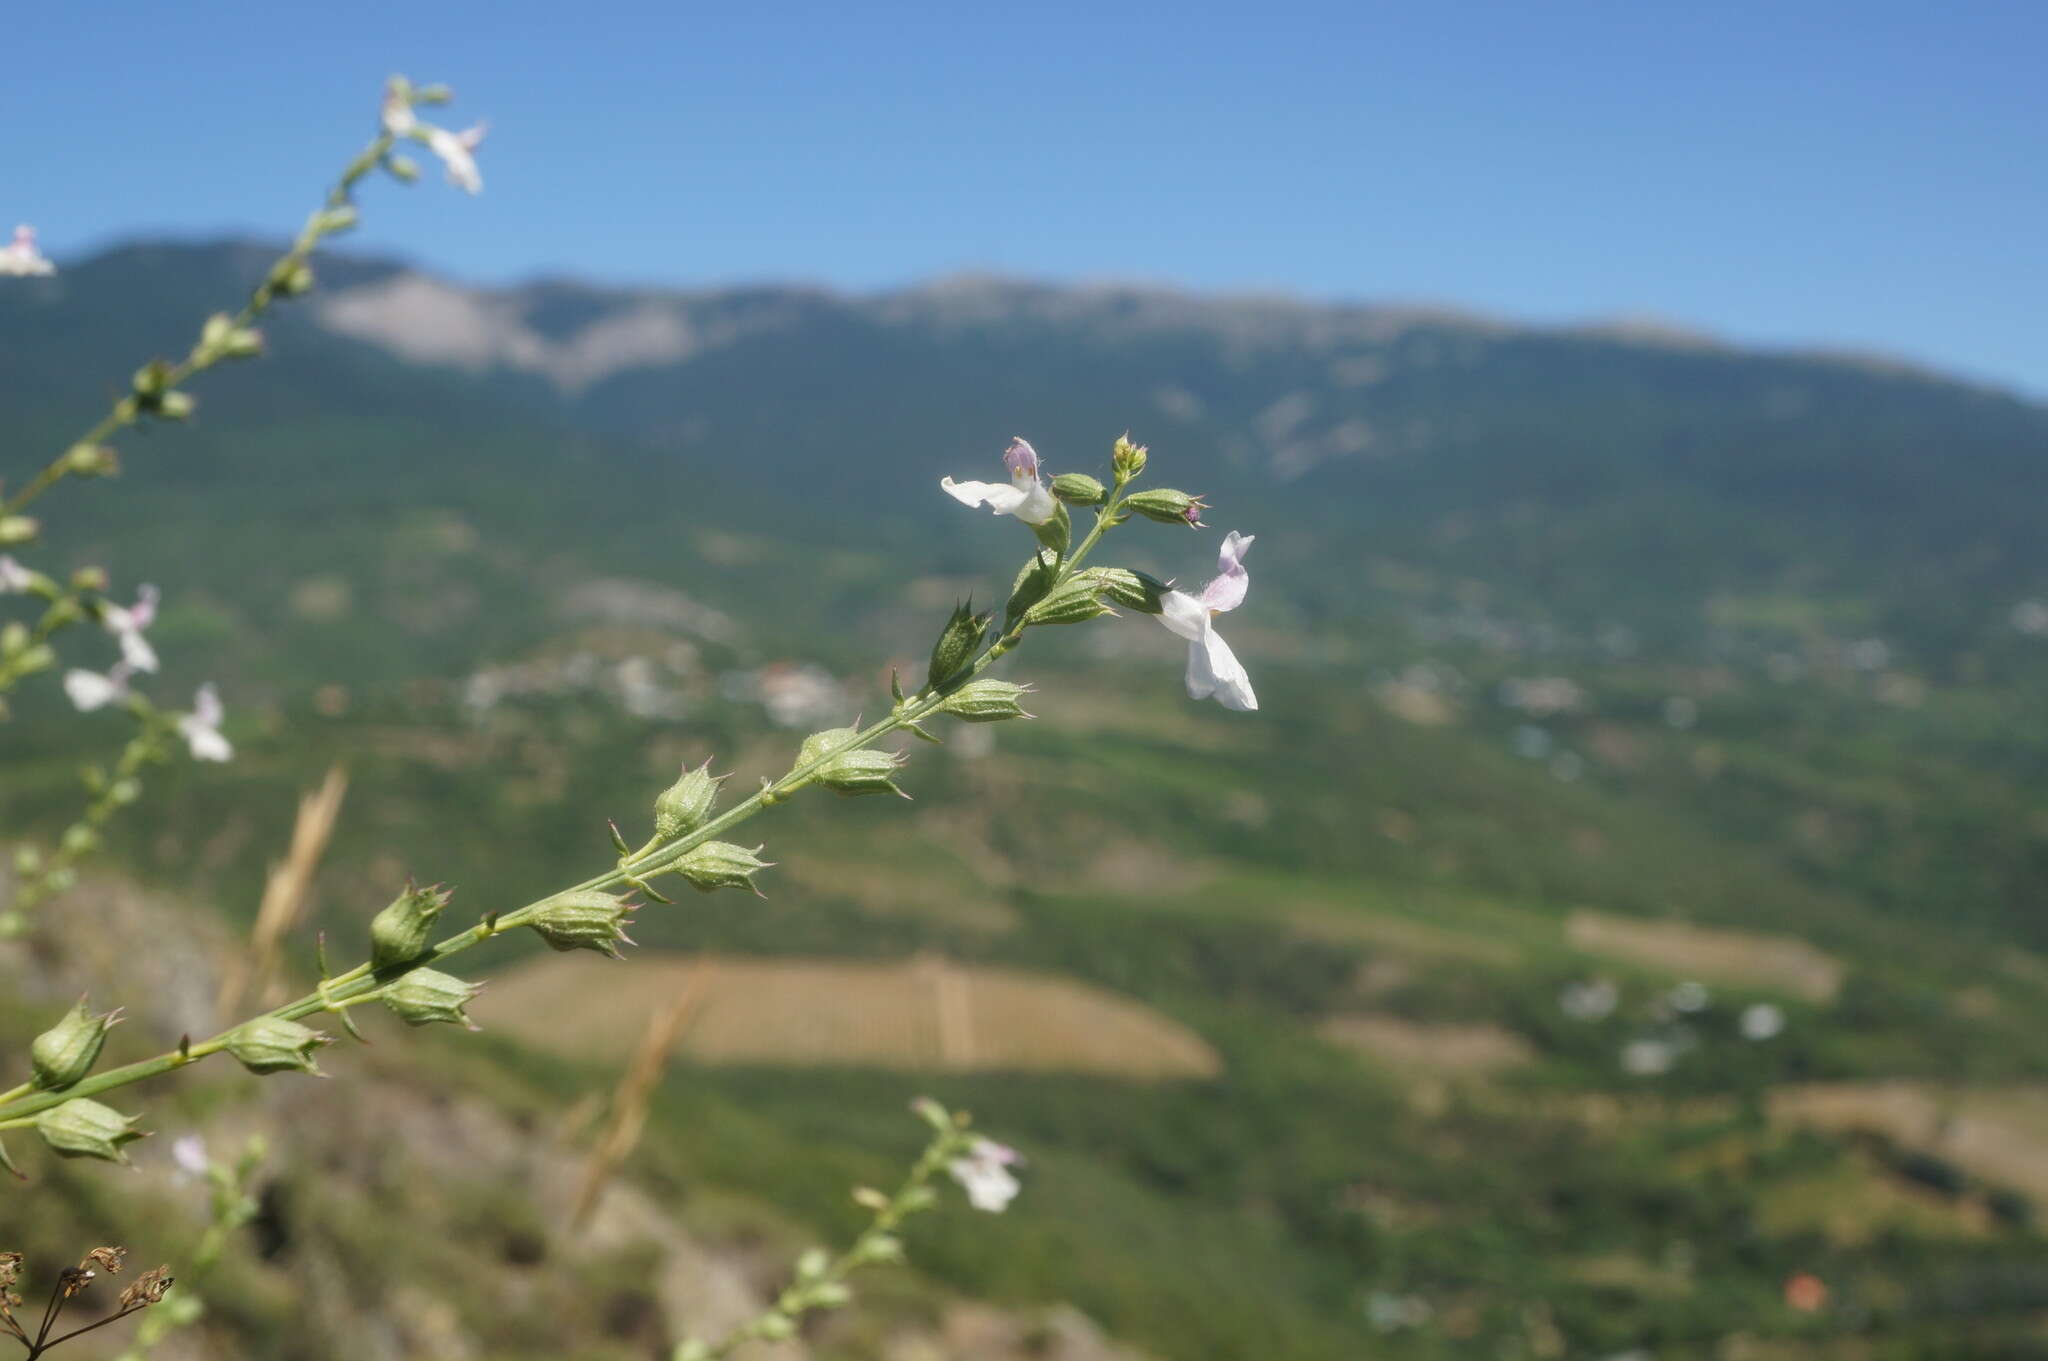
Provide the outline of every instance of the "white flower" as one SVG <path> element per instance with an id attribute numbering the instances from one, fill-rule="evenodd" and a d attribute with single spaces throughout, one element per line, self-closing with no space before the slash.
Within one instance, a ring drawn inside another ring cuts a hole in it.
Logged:
<path id="1" fill-rule="evenodd" d="M 179 717 L 177 724 L 180 735 L 186 740 L 190 753 L 195 760 L 225 762 L 233 756 L 233 748 L 219 730 L 224 717 L 224 708 L 213 685 L 209 682 L 199 687 L 196 693 L 193 712 Z"/>
<path id="2" fill-rule="evenodd" d="M 1011 476 L 1010 484 L 971 481 L 957 482 L 950 477 L 942 478 L 940 485 L 946 493 L 969 507 L 988 506 L 994 513 L 1013 515 L 1028 524 L 1039 525 L 1051 520 L 1057 512 L 1058 504 L 1040 478 L 1038 457 L 1030 443 L 1016 436 L 1003 456 Z"/>
<path id="3" fill-rule="evenodd" d="M 109 604 L 102 607 L 101 623 L 118 641 L 124 661 L 131 670 L 154 673 L 159 665 L 157 654 L 144 636 L 144 631 L 153 624 L 160 596 L 155 585 L 145 584 L 138 588 L 136 604 L 126 607 Z"/>
<path id="4" fill-rule="evenodd" d="M 204 1139 L 195 1134 L 185 1134 L 174 1141 L 171 1149 L 172 1159 L 180 1175 L 179 1180 L 205 1178 L 210 1170 L 210 1161 Z"/>
<path id="5" fill-rule="evenodd" d="M 1239 711 L 1256 710 L 1257 700 L 1245 669 L 1212 624 L 1214 615 L 1237 608 L 1248 591 L 1248 574 L 1241 560 L 1255 538 L 1233 531 L 1226 536 L 1219 554 L 1219 572 L 1196 597 L 1174 589 L 1162 596 L 1159 620 L 1168 630 L 1190 642 L 1186 679 L 1190 698 L 1214 697 L 1226 708 Z"/>
<path id="6" fill-rule="evenodd" d="M 1761 1041 L 1773 1038 L 1782 1032 L 1785 1024 L 1785 1017 L 1781 1008 L 1771 1003 L 1756 1003 L 1746 1008 L 1741 1014 L 1739 1025 L 1744 1038 L 1753 1041 Z"/>
<path id="7" fill-rule="evenodd" d="M 25 223 L 16 227 L 12 241 L 0 248 L 0 276 L 49 276 L 56 272 L 54 264 L 39 251 L 34 228 Z"/>
<path id="8" fill-rule="evenodd" d="M 460 133 L 437 127 L 428 128 L 425 139 L 427 146 L 444 163 L 449 181 L 473 196 L 481 192 L 482 178 L 473 153 L 485 136 L 487 125 L 480 123 Z"/>
<path id="9" fill-rule="evenodd" d="M 1009 1168 L 1022 1160 L 1014 1149 L 984 1138 L 976 1140 L 964 1157 L 951 1161 L 947 1170 L 963 1188 L 973 1208 L 992 1213 L 1002 1212 L 1022 1187 Z"/>
<path id="10" fill-rule="evenodd" d="M 75 668 L 66 672 L 62 682 L 67 695 L 80 712 L 91 712 L 125 697 L 129 691 L 127 679 L 133 668 L 125 662 L 115 664 L 105 675 Z"/>
<path id="11" fill-rule="evenodd" d="M 0 555 L 0 594 L 26 592 L 34 580 L 33 574 L 10 555 Z"/>

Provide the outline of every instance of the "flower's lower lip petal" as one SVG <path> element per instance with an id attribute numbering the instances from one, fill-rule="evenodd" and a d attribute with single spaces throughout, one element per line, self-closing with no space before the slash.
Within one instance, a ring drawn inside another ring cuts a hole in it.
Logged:
<path id="1" fill-rule="evenodd" d="M 1257 701 L 1246 670 L 1221 635 L 1212 628 L 1201 642 L 1192 646 L 1204 653 L 1205 667 L 1212 679 L 1214 697 L 1227 708 L 1236 711 L 1257 710 Z"/>

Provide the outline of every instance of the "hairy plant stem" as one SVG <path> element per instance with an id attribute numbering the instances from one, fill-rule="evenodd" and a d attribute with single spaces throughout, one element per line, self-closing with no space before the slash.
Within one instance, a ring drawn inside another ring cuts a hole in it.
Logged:
<path id="1" fill-rule="evenodd" d="M 937 1132 L 894 1195 L 875 1206 L 873 1218 L 848 1248 L 830 1260 L 814 1277 L 797 1282 L 762 1313 L 730 1330 L 721 1340 L 693 1352 L 678 1348 L 677 1357 L 691 1356 L 693 1361 L 720 1361 L 746 1342 L 789 1335 L 806 1312 L 837 1307 L 841 1301 L 829 1302 L 815 1295 L 817 1285 L 840 1287 L 859 1267 L 895 1258 L 875 1251 L 909 1215 L 933 1202 L 926 1193 L 932 1178 L 964 1148 L 969 1139 L 963 1127 Z"/>
<path id="2" fill-rule="evenodd" d="M 1022 616 L 959 674 L 902 700 L 889 715 L 865 727 L 844 744 L 794 768 L 696 830 L 658 847 L 623 857 L 614 868 L 504 914 L 489 914 L 474 926 L 437 943 L 415 958 L 378 969 L 366 962 L 323 982 L 312 993 L 259 1016 L 295 1020 L 371 1001 L 385 987 L 418 968 L 427 967 L 529 923 L 551 899 L 565 893 L 627 887 L 671 869 L 690 852 L 766 808 L 788 800 L 830 762 L 941 710 L 948 695 L 976 677 L 1019 645 L 1028 626 Z M 202 1041 L 183 1043 L 175 1050 L 88 1077 L 60 1091 L 38 1091 L 29 1083 L 0 1094 L 0 1130 L 28 1125 L 36 1114 L 76 1098 L 92 1097 L 184 1067 L 223 1050 L 244 1021 Z M 1117 519 L 1124 483 L 1120 480 L 1085 539 L 1062 559 L 1046 594 L 1065 584 Z"/>
<path id="3" fill-rule="evenodd" d="M 96 844 L 97 835 L 119 809 L 136 799 L 132 783 L 146 766 L 165 760 L 165 745 L 173 728 L 172 719 L 140 696 L 131 696 L 127 705 L 139 722 L 139 731 L 126 743 L 110 775 L 104 776 L 100 789 L 58 840 L 57 848 L 18 888 L 11 906 L 0 914 L 0 939 L 7 939 L 27 928 L 26 913 L 40 906 L 46 897 L 61 890 L 70 871 Z"/>
<path id="4" fill-rule="evenodd" d="M 324 237 L 343 228 L 333 225 L 327 214 L 350 206 L 352 190 L 366 176 L 384 162 L 396 143 L 389 131 L 379 133 L 347 166 L 328 192 L 323 207 L 310 216 L 289 250 L 272 265 L 233 320 L 234 329 L 244 329 L 263 315 L 280 294 L 284 280 L 305 264 Z M 145 412 L 144 403 L 133 393 L 116 401 L 100 421 L 76 439 L 11 497 L 0 501 L 0 517 L 17 513 L 73 472 L 69 451 L 81 445 L 99 445 L 122 429 L 134 425 Z M 165 373 L 161 391 L 171 391 L 191 377 L 210 368 L 227 356 L 201 342 Z"/>

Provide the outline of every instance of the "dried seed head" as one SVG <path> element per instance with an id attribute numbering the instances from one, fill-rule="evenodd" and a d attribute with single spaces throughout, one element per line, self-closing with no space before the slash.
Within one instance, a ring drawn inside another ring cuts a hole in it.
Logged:
<path id="1" fill-rule="evenodd" d="M 95 1268 L 110 1274 L 117 1274 L 121 1271 L 126 1249 L 118 1246 L 105 1246 L 92 1249 L 80 1264 L 81 1271 Z"/>
<path id="2" fill-rule="evenodd" d="M 165 1264 L 140 1275 L 125 1289 L 119 1299 L 119 1308 L 124 1311 L 139 1307 L 146 1307 L 160 1302 L 173 1283 L 169 1265 Z"/>

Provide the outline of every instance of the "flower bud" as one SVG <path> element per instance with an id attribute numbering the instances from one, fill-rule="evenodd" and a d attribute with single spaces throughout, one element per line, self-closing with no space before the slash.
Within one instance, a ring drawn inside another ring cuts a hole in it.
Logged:
<path id="1" fill-rule="evenodd" d="M 122 1163 L 128 1162 L 121 1146 L 144 1136 L 134 1127 L 140 1118 L 126 1116 L 91 1099 L 75 1098 L 40 1113 L 35 1120 L 37 1131 L 55 1152 L 64 1157 L 91 1157 Z"/>
<path id="2" fill-rule="evenodd" d="M 1127 433 L 1117 439 L 1112 452 L 1112 467 L 1120 483 L 1129 481 L 1143 472 L 1147 461 L 1147 447 L 1134 444 Z"/>
<path id="3" fill-rule="evenodd" d="M 716 801 L 724 776 L 714 777 L 709 774 L 710 757 L 697 769 L 685 769 L 678 781 L 656 798 L 653 812 L 654 828 L 657 838 L 663 841 L 672 840 L 703 825 Z"/>
<path id="4" fill-rule="evenodd" d="M 595 890 L 581 890 L 559 894 L 539 905 L 529 924 L 553 948 L 561 952 L 584 947 L 622 959 L 617 947 L 618 942 L 633 943 L 623 929 L 636 905 L 625 898 Z"/>
<path id="5" fill-rule="evenodd" d="M 1051 491 L 1056 498 L 1071 505 L 1092 506 L 1102 505 L 1107 496 L 1107 490 L 1100 481 L 1086 474 L 1068 473 L 1058 475 L 1052 480 Z"/>
<path id="6" fill-rule="evenodd" d="M 478 1029 L 464 1009 L 482 990 L 482 984 L 473 984 L 439 971 L 423 968 L 413 970 L 384 989 L 380 996 L 389 1009 L 408 1025 L 421 1026 L 437 1023 L 459 1024 L 470 1030 Z"/>
<path id="7" fill-rule="evenodd" d="M 345 204 L 340 207 L 324 210 L 316 215 L 318 230 L 324 234 L 331 234 L 345 232 L 355 227 L 359 220 L 358 210 L 352 205 Z"/>
<path id="8" fill-rule="evenodd" d="M 60 839 L 60 850 L 69 857 L 79 858 L 98 850 L 101 839 L 96 829 L 86 823 L 76 823 L 65 829 Z"/>
<path id="9" fill-rule="evenodd" d="M 162 359 L 151 361 L 136 371 L 131 380 L 132 390 L 135 396 L 149 402 L 159 397 L 167 389 L 170 378 L 170 366 Z"/>
<path id="10" fill-rule="evenodd" d="M 154 406 L 157 415 L 166 420 L 181 421 L 188 419 L 197 405 L 195 399 L 183 392 L 171 391 L 163 393 Z"/>
<path id="11" fill-rule="evenodd" d="M 0 546 L 11 546 L 33 541 L 39 534 L 40 526 L 37 520 L 27 515 L 0 516 Z"/>
<path id="12" fill-rule="evenodd" d="M 1086 569 L 1077 575 L 1095 581 L 1099 595 L 1111 602 L 1148 614 L 1157 615 L 1162 612 L 1162 598 L 1170 588 L 1164 583 L 1143 573 L 1124 568 L 1102 567 Z"/>
<path id="13" fill-rule="evenodd" d="M 863 1263 L 886 1264 L 901 1263 L 905 1258 L 902 1241 L 894 1235 L 885 1233 L 871 1233 L 857 1240 L 853 1250 L 856 1259 Z"/>
<path id="14" fill-rule="evenodd" d="M 64 465 L 69 474 L 82 477 L 106 477 L 115 475 L 119 469 L 118 453 L 111 446 L 89 443 L 79 443 L 66 450 Z"/>
<path id="15" fill-rule="evenodd" d="M 1157 522 L 1195 527 L 1201 527 L 1200 513 L 1208 507 L 1200 499 L 1178 490 L 1161 488 L 1134 493 L 1122 503 L 1124 507 Z"/>
<path id="16" fill-rule="evenodd" d="M 770 863 L 758 859 L 759 845 L 751 850 L 730 843 L 709 841 L 691 850 L 671 867 L 699 891 L 710 892 L 722 887 L 749 889 L 760 895 L 752 877 Z"/>
<path id="17" fill-rule="evenodd" d="M 936 642 L 931 656 L 928 677 L 931 687 L 937 688 L 958 673 L 973 658 L 984 634 L 988 617 L 986 613 L 974 613 L 971 601 L 958 605 Z"/>
<path id="18" fill-rule="evenodd" d="M 1094 580 L 1078 575 L 1031 607 L 1023 616 L 1027 625 L 1047 625 L 1083 622 L 1111 612 L 1097 597 L 1098 584 Z"/>
<path id="19" fill-rule="evenodd" d="M 289 298 L 300 296 L 312 290 L 316 283 L 313 272 L 305 263 L 280 263 L 269 278 L 271 289 L 279 296 Z"/>
<path id="20" fill-rule="evenodd" d="M 227 1051 L 253 1073 L 264 1074 L 286 1071 L 297 1071 L 320 1075 L 312 1056 L 317 1049 L 331 1042 L 331 1036 L 295 1022 L 267 1015 L 248 1022 L 231 1033 L 226 1044 Z"/>
<path id="21" fill-rule="evenodd" d="M 109 584 L 108 576 L 104 569 L 96 566 L 87 566 L 75 570 L 70 579 L 72 588 L 76 591 L 104 592 Z"/>
<path id="22" fill-rule="evenodd" d="M 968 683 L 947 697 L 942 707 L 944 712 L 968 722 L 989 722 L 1032 717 L 1019 703 L 1022 696 L 1030 692 L 1029 686 L 996 679 L 980 679 Z"/>
<path id="23" fill-rule="evenodd" d="M 390 155 L 385 158 L 384 165 L 388 172 L 401 183 L 410 184 L 416 182 L 420 173 L 417 163 L 410 158 L 402 155 Z"/>
<path id="24" fill-rule="evenodd" d="M 373 968 L 380 969 L 415 959 L 427 949 L 435 920 L 448 905 L 452 893 L 438 886 L 423 888 L 409 883 L 406 889 L 373 919 L 370 929 L 372 946 L 371 961 Z"/>
<path id="25" fill-rule="evenodd" d="M 81 999 L 54 1027 L 35 1038 L 30 1047 L 34 1086 L 54 1091 L 71 1086 L 87 1075 L 99 1058 L 107 1031 L 121 1019 L 119 1010 L 97 1015 L 89 1012 L 85 998 Z"/>
<path id="26" fill-rule="evenodd" d="M 852 795 L 892 793 L 902 797 L 909 797 L 894 783 L 893 774 L 905 761 L 899 754 L 868 749 L 843 750 L 825 762 L 808 777 L 842 794 Z M 858 735 L 852 727 L 820 731 L 806 739 L 799 753 L 797 764 L 802 767 L 852 743 Z"/>

